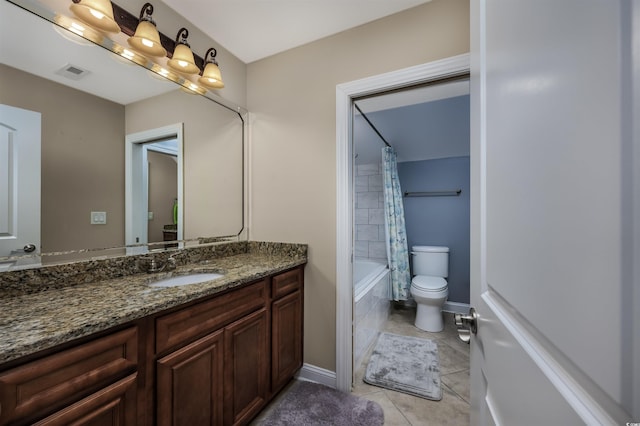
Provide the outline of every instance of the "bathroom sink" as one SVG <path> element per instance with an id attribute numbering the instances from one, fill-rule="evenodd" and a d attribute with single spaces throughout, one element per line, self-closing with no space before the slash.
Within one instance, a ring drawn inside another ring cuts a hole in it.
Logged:
<path id="1" fill-rule="evenodd" d="M 183 275 L 179 275 L 154 281 L 148 284 L 151 287 L 174 287 L 195 284 L 218 279 L 224 276 L 223 274 L 212 272 L 198 272 Z"/>

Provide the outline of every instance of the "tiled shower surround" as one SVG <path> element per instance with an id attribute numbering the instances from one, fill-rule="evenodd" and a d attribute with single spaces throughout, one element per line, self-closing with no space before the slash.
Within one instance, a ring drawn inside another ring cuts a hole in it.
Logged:
<path id="1" fill-rule="evenodd" d="M 384 209 L 382 164 L 372 164 L 356 165 L 355 186 L 355 257 L 360 258 L 366 258 L 387 264 L 385 242 Z"/>

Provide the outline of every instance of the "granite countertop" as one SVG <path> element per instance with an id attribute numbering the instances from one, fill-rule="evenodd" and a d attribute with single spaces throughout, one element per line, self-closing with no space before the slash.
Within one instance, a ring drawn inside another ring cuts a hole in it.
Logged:
<path id="1" fill-rule="evenodd" d="M 306 263 L 306 256 L 293 256 L 275 251 L 257 251 L 231 255 L 179 266 L 174 271 L 151 274 L 139 274 L 66 286 L 48 288 L 44 291 L 7 294 L 0 298 L 0 364 L 82 337 L 191 301 L 251 282 L 272 274 Z M 178 287 L 154 288 L 147 286 L 150 282 L 166 277 L 200 271 L 224 273 L 223 277 L 212 281 Z"/>

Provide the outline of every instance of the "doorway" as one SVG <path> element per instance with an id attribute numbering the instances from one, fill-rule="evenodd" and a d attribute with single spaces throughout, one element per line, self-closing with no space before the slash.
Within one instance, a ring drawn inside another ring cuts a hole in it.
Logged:
<path id="1" fill-rule="evenodd" d="M 470 66 L 469 55 L 465 54 L 398 71 L 338 85 L 336 89 L 336 111 L 337 189 L 336 282 L 336 386 L 340 391 L 351 392 L 353 377 L 353 339 L 352 330 L 353 308 L 353 270 L 352 261 L 354 250 L 353 202 L 354 198 L 353 165 L 354 154 L 351 139 L 353 129 L 352 116 L 352 103 L 354 99 L 373 94 L 468 74 Z"/>
<path id="2" fill-rule="evenodd" d="M 127 254 L 138 254 L 145 253 L 154 248 L 164 248 L 164 244 L 151 247 L 147 245 L 158 241 L 150 241 L 150 222 L 154 220 L 155 214 L 154 210 L 150 208 L 150 160 L 155 159 L 157 164 L 163 161 L 169 156 L 176 166 L 175 187 L 171 181 L 170 194 L 171 203 L 167 202 L 163 209 L 167 212 L 165 220 L 171 232 L 176 237 L 171 240 L 182 240 L 184 227 L 183 220 L 183 125 L 181 123 L 126 135 L 125 178 L 125 240 L 127 247 Z"/>

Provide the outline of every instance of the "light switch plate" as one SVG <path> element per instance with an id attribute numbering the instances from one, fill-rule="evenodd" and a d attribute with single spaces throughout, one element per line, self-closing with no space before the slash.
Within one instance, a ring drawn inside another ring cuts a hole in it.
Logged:
<path id="1" fill-rule="evenodd" d="M 102 225 L 107 223 L 106 214 L 106 212 L 96 212 L 92 211 L 91 214 L 91 224 L 98 224 Z"/>

